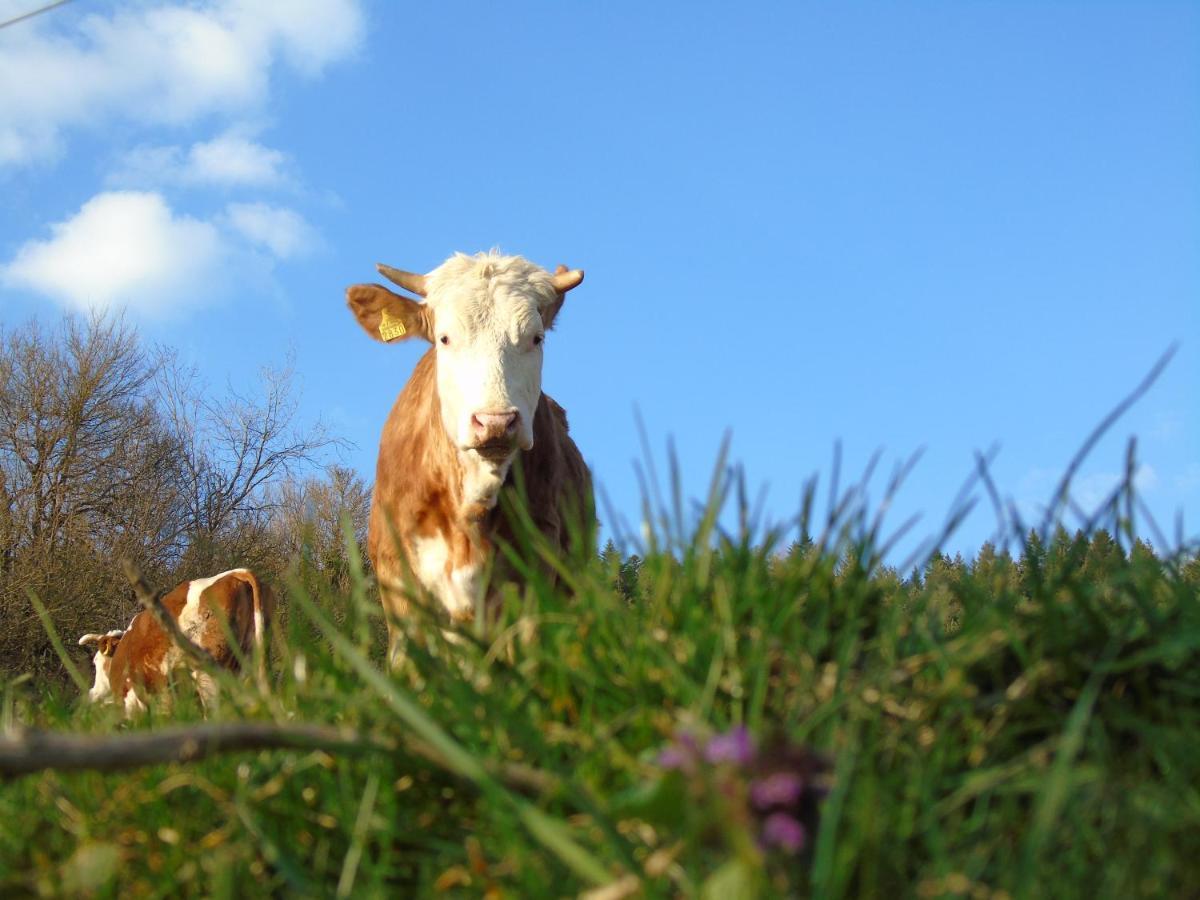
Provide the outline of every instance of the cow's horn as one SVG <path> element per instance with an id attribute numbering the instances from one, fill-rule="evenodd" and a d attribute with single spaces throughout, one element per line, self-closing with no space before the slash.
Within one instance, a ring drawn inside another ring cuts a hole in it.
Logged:
<path id="1" fill-rule="evenodd" d="M 555 273 L 552 277 L 552 281 L 553 285 L 558 292 L 564 293 L 579 285 L 582 281 L 585 273 L 581 270 L 568 270 L 566 266 L 560 264 L 556 269 Z"/>
<path id="2" fill-rule="evenodd" d="M 385 278 L 407 290 L 422 297 L 426 297 L 426 279 L 424 275 L 416 274 L 401 270 L 379 263 L 376 268 Z"/>

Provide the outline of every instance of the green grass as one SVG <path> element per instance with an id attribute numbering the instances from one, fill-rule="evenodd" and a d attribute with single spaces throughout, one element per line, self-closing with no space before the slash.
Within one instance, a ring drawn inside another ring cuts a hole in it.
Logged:
<path id="1" fill-rule="evenodd" d="M 832 503 L 826 538 L 794 551 L 749 525 L 723 536 L 716 512 L 725 488 L 717 483 L 708 509 L 688 525 L 682 512 L 658 516 L 634 585 L 592 557 L 556 561 L 561 583 L 546 585 L 536 539 L 512 553 L 531 576 L 494 630 L 449 644 L 422 616 L 411 622 L 410 670 L 392 677 L 382 668 L 383 640 L 374 589 L 360 570 L 348 597 L 322 591 L 315 573 L 298 573 L 276 636 L 271 692 L 263 695 L 249 678 L 226 690 L 212 719 L 326 723 L 352 729 L 400 748 L 348 754 L 265 750 L 114 774 L 38 774 L 0 786 L 0 895 L 203 896 L 569 896 L 619 880 L 649 896 L 847 896 L 1088 897 L 1189 896 L 1200 883 L 1200 613 L 1195 562 L 1105 549 L 1104 539 L 1060 537 L 1014 563 L 1002 554 L 962 565 L 939 557 L 916 583 L 878 565 L 879 532 L 856 502 Z M 831 763 L 832 779 L 815 839 L 801 858 L 759 852 L 739 803 L 704 778 L 681 785 L 662 778 L 656 756 L 678 731 L 723 732 L 737 724 L 819 750 Z M 130 725 L 113 708 L 90 708 L 73 693 L 18 680 L 2 687 L 0 723 L 100 734 L 201 720 L 201 710 L 186 689 Z M 1128 541 L 1128 523 L 1114 517 L 1113 531 Z M 538 777 L 513 780 L 506 766 Z"/>

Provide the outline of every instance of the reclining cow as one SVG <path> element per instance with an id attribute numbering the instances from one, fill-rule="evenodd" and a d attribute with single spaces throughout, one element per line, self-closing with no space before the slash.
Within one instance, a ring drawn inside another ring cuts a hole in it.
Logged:
<path id="1" fill-rule="evenodd" d="M 188 639 L 209 653 L 218 665 L 236 672 L 240 666 L 240 657 L 248 658 L 257 651 L 261 661 L 266 628 L 273 610 L 273 595 L 249 569 L 235 569 L 215 576 L 184 582 L 161 598 L 162 604 Z M 164 689 L 171 671 L 186 664 L 186 657 L 148 610 L 135 615 L 126 630 L 81 636 L 79 645 L 95 647 L 95 682 L 88 696 L 92 703 L 110 698 L 123 705 L 129 714 L 146 709 L 145 695 Z M 215 697 L 215 684 L 207 673 L 193 669 L 191 673 L 206 706 Z M 235 642 L 232 646 L 227 635 L 232 634 Z"/>
<path id="2" fill-rule="evenodd" d="M 367 541 L 388 619 L 390 661 L 397 663 L 403 637 L 397 621 L 407 614 L 412 597 L 406 581 L 408 572 L 442 604 L 453 622 L 470 622 L 482 602 L 493 613 L 499 579 L 493 571 L 495 542 L 513 539 L 512 525 L 497 507 L 501 492 L 513 490 L 515 468 L 521 469 L 529 517 L 554 550 L 567 548 L 573 523 L 589 529 L 593 523 L 593 497 L 589 471 L 569 433 L 564 409 L 541 391 L 544 340 L 564 302 L 566 293 L 583 281 L 583 272 L 560 267 L 554 275 L 518 256 L 456 254 L 425 276 L 379 266 L 380 273 L 424 302 L 371 283 L 347 288 L 347 302 L 361 327 L 375 340 L 388 343 L 415 337 L 431 344 L 396 400 L 382 433 Z"/>

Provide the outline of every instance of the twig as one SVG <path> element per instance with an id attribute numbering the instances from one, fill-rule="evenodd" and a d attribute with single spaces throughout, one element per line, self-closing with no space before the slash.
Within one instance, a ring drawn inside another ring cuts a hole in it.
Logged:
<path id="1" fill-rule="evenodd" d="M 172 642 L 190 658 L 192 662 L 211 672 L 222 668 L 216 659 L 207 650 L 191 641 L 180 629 L 176 620 L 166 609 L 161 600 L 152 592 L 134 563 L 126 556 L 119 560 L 123 571 L 142 607 L 149 613 L 171 638 Z"/>
<path id="2" fill-rule="evenodd" d="M 117 771 L 155 764 L 195 762 L 222 753 L 277 749 L 321 750 L 339 754 L 394 753 L 403 749 L 443 770 L 453 772 L 442 755 L 430 745 L 417 739 L 395 740 L 327 726 L 304 724 L 279 725 L 265 721 L 182 726 L 155 731 L 105 736 L 84 735 L 37 730 L 21 730 L 0 736 L 0 780 L 10 779 L 50 769 L 58 771 Z M 506 786 L 521 793 L 535 795 L 550 792 L 561 784 L 556 776 L 519 763 L 485 764 L 485 768 Z"/>
<path id="3" fill-rule="evenodd" d="M 33 730 L 0 736 L 0 778 L 9 779 L 48 769 L 63 771 L 115 771 L 148 765 L 202 760 L 218 753 L 271 749 L 318 749 L 331 752 L 354 753 L 395 750 L 395 743 L 349 731 L 314 725 L 276 725 L 271 723 L 244 722 L 220 724 L 207 724 L 112 736 L 90 736 Z"/>

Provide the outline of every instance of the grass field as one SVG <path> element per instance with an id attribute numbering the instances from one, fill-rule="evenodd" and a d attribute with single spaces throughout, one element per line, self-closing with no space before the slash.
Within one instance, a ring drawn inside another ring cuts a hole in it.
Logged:
<path id="1" fill-rule="evenodd" d="M 1187 553 L 1163 559 L 1133 541 L 1124 513 L 1134 499 L 1115 496 L 1105 532 L 1049 535 L 1017 549 L 1016 560 L 988 548 L 966 563 L 938 556 L 915 577 L 880 565 L 881 533 L 850 491 L 821 520 L 806 510 L 811 545 L 743 525 L 724 535 L 715 523 L 724 489 L 719 485 L 703 515 L 657 514 L 639 560 L 555 559 L 560 584 L 551 589 L 539 574 L 537 541 L 513 551 L 532 579 L 522 594 L 513 591 L 499 627 L 449 644 L 431 621 L 413 620 L 409 670 L 392 678 L 382 666 L 383 635 L 372 584 L 359 570 L 348 597 L 323 591 L 319 574 L 301 568 L 288 592 L 273 651 L 273 684 L 263 693 L 250 679 L 229 682 L 209 722 L 324 723 L 353 736 L 331 748 L 245 752 L 105 774 L 41 772 L 0 785 L 0 896 L 425 896 L 557 897 L 698 896 L 1194 897 L 1200 882 L 1200 567 Z M 110 735 L 203 720 L 187 689 L 130 725 L 113 708 L 89 708 L 77 695 L 18 680 L 3 686 L 1 725 Z M 770 778 L 788 796 L 769 810 L 760 793 Z"/>

